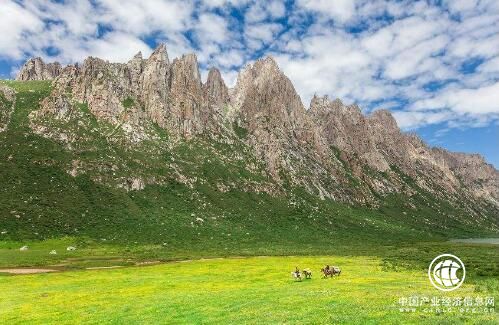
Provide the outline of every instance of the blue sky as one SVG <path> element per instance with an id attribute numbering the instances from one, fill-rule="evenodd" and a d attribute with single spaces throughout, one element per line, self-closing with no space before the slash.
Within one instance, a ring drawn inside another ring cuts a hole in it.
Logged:
<path id="1" fill-rule="evenodd" d="M 185 53 L 196 52 L 204 76 L 211 65 L 219 68 L 229 86 L 233 85 L 242 66 L 262 56 L 272 55 L 286 75 L 292 80 L 306 107 L 314 93 L 340 99 L 345 103 L 357 103 L 367 114 L 382 107 L 392 110 L 399 125 L 403 130 L 417 133 L 430 144 L 457 151 L 481 153 L 490 162 L 499 168 L 499 1 L 491 0 L 418 1 L 316 0 L 274 1 L 223 0 L 201 1 L 86 0 L 64 1 L 22 1 L 0 0 L 0 77 L 12 78 L 25 60 L 32 56 L 41 56 L 48 61 L 58 61 L 64 64 L 78 62 L 91 55 L 123 63 L 140 50 L 147 57 L 158 43 L 166 42 L 170 59 Z"/>

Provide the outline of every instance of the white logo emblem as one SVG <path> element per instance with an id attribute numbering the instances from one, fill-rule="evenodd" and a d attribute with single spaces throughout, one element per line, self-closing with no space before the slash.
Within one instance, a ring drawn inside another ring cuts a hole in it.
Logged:
<path id="1" fill-rule="evenodd" d="M 466 273 L 464 264 L 458 257 L 451 254 L 443 254 L 436 257 L 431 263 L 428 270 L 428 275 L 431 282 L 436 288 L 442 291 L 451 291 L 460 287 L 464 281 Z"/>

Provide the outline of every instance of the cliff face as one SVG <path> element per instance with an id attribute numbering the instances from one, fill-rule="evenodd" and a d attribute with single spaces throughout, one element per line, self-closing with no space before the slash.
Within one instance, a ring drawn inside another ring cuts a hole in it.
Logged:
<path id="1" fill-rule="evenodd" d="M 41 58 L 37 57 L 38 58 L 33 58 L 27 61 L 23 66 L 16 77 L 16 80 L 22 81 L 33 80 L 50 80 L 54 79 L 61 73 L 62 69 L 61 65 L 57 62 L 53 63 L 45 64 Z"/>
<path id="2" fill-rule="evenodd" d="M 327 176 L 327 170 L 334 171 L 331 167 L 340 163 L 331 157 L 323 137 L 319 133 L 306 111 L 290 80 L 282 73 L 274 60 L 269 57 L 248 66 L 239 74 L 236 85 L 232 93 L 231 103 L 239 124 L 248 131 L 247 141 L 255 150 L 258 156 L 265 161 L 273 178 L 283 182 L 286 178 L 292 183 L 301 185 L 310 190 L 317 190 L 322 196 L 336 196 L 332 192 L 324 188 L 322 178 Z M 330 177 L 335 177 L 334 173 L 330 173 Z"/>
<path id="3" fill-rule="evenodd" d="M 64 138 L 70 148 L 79 139 L 66 131 L 61 139 L 61 130 L 54 129 L 48 121 L 77 121 L 83 114 L 79 108 L 84 104 L 95 119 L 109 124 L 127 134 L 127 139 L 119 145 L 126 146 L 156 139 L 149 130 L 158 128 L 168 133 L 170 143 L 184 142 L 198 137 L 222 139 L 225 144 L 233 146 L 233 156 L 240 156 L 238 150 L 248 150 L 261 161 L 273 182 L 283 191 L 287 186 L 304 188 L 310 194 L 351 202 L 376 205 L 380 196 L 392 193 L 412 197 L 421 189 L 449 202 L 466 201 L 471 207 L 476 200 L 499 206 L 499 173 L 479 156 L 455 153 L 429 147 L 415 135 L 401 132 L 389 110 L 379 110 L 366 117 L 356 105 L 345 105 L 339 100 L 330 100 L 326 97 L 314 97 L 307 111 L 303 105 L 291 82 L 283 73 L 272 58 L 261 59 L 241 70 L 234 89 L 227 89 L 219 71 L 210 69 L 206 83 L 202 83 L 196 56 L 190 53 L 170 62 L 165 45 L 161 45 L 145 60 L 139 52 L 127 63 L 112 63 L 96 58 L 87 58 L 82 65 L 72 65 L 62 68 L 49 67 L 36 59 L 28 61 L 19 76 L 19 80 L 38 80 L 43 77 L 54 76 L 52 94 L 44 100 L 41 109 L 31 114 L 31 125 L 37 133 L 60 140 Z M 230 166 L 232 157 L 225 162 Z"/>
<path id="4" fill-rule="evenodd" d="M 196 56 L 192 54 L 183 56 L 170 63 L 165 46 L 161 45 L 145 60 L 139 52 L 127 64 L 112 63 L 96 58 L 88 57 L 81 66 L 66 66 L 55 81 L 53 94 L 44 102 L 42 112 L 49 112 L 63 118 L 70 113 L 67 108 L 72 106 L 70 102 L 86 103 L 91 112 L 99 119 L 115 124 L 126 124 L 133 128 L 151 122 L 165 128 L 175 136 L 190 137 L 203 131 L 207 124 L 211 109 L 228 103 L 228 92 L 219 73 L 218 81 L 215 71 L 205 86 L 202 84 Z"/>
<path id="5" fill-rule="evenodd" d="M 439 163 L 444 165 L 448 168 L 458 181 L 461 186 L 463 186 L 473 193 L 476 197 L 482 197 L 493 198 L 497 201 L 499 197 L 499 172 L 491 165 L 486 162 L 483 157 L 477 154 L 454 153 L 441 148 L 432 148 L 431 152 L 435 158 Z"/>

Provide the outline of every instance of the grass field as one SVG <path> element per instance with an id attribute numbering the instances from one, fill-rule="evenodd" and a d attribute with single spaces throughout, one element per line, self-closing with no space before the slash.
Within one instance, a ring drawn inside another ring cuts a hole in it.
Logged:
<path id="1" fill-rule="evenodd" d="M 453 293 L 441 293 L 431 286 L 424 271 L 418 270 L 391 270 L 384 268 L 380 259 L 371 257 L 320 256 L 316 257 L 268 257 L 236 258 L 175 262 L 152 266 L 102 270 L 91 270 L 21 276 L 0 276 L 0 323 L 6 324 L 25 323 L 127 323 L 207 323 L 211 324 L 230 323 L 382 323 L 386 324 L 407 323 L 438 323 L 453 324 L 467 322 L 486 324 L 493 324 L 499 321 L 498 313 L 453 313 L 401 312 L 399 298 L 415 296 L 431 297 L 498 296 L 498 291 L 490 291 L 479 286 L 481 280 L 472 280 Z M 342 269 L 342 275 L 332 279 L 321 279 L 317 270 L 326 263 L 340 265 Z M 296 266 L 312 268 L 315 272 L 312 279 L 294 283 L 289 273 Z"/>
<path id="2" fill-rule="evenodd" d="M 408 323 L 442 323 L 446 324 L 467 323 L 494 324 L 499 321 L 499 313 L 482 311 L 463 313 L 456 309 L 449 313 L 423 310 L 432 306 L 427 302 L 415 312 L 401 312 L 400 298 L 416 297 L 441 298 L 448 297 L 499 298 L 499 245 L 477 245 L 447 242 L 402 244 L 395 246 L 338 247 L 334 249 L 337 253 L 326 256 L 288 256 L 223 258 L 171 261 L 167 260 L 203 256 L 202 252 L 186 254 L 152 246 L 135 247 L 133 250 L 111 245 L 87 246 L 72 252 L 65 251 L 66 245 L 77 243 L 74 238 L 66 238 L 30 244 L 30 249 L 24 253 L 18 250 L 20 243 L 4 242 L 0 244 L 0 267 L 33 266 L 55 267 L 63 272 L 29 275 L 0 275 L 0 324 L 33 323 L 206 323 L 383 323 L 387 324 Z M 433 257 L 446 252 L 458 255 L 467 266 L 467 279 L 462 287 L 452 293 L 443 293 L 432 287 L 427 277 L 426 268 Z M 296 266 L 314 269 L 313 279 L 295 283 L 289 275 Z M 342 276 L 331 279 L 320 279 L 319 270 L 325 263 L 341 266 Z M 160 261 L 161 265 L 139 266 L 145 261 Z M 120 266 L 122 268 L 93 270 L 86 268 Z M 52 249 L 58 250 L 57 256 L 47 254 Z"/>
<path id="3" fill-rule="evenodd" d="M 299 323 L 491 323 L 499 322 L 497 313 L 404 313 L 399 311 L 398 298 L 413 296 L 499 296 L 499 245 L 481 245 L 447 242 L 449 238 L 498 237 L 496 215 L 490 212 L 487 218 L 473 218 L 457 204 L 451 205 L 418 187 L 408 175 L 399 175 L 406 184 L 419 194 L 410 198 L 394 194 L 381 197 L 379 207 L 363 207 L 319 198 L 299 188 L 283 186 L 283 195 L 273 195 L 257 190 L 245 190 L 254 186 L 275 186 L 249 149 L 236 140 L 234 147 L 204 137 L 169 145 L 167 131 L 155 128 L 159 141 L 147 141 L 132 148 L 120 145 L 120 132 L 94 117 L 85 103 L 77 103 L 79 120 L 51 120 L 41 121 L 54 130 L 71 131 L 78 139 L 72 146 L 32 133 L 29 116 L 50 93 L 50 82 L 28 82 L 0 81 L 17 91 L 13 113 L 0 116 L 9 126 L 0 136 L 0 268 L 45 267 L 57 269 L 58 273 L 10 276 L 0 272 L 0 324 L 35 323 Z M 431 286 L 425 274 L 429 261 L 443 253 L 452 253 L 463 259 L 468 271 L 465 285 L 454 293 L 444 295 Z M 117 186 L 130 175 L 147 179 L 161 176 L 161 180 L 136 191 L 129 191 Z M 325 263 L 339 265 L 344 272 L 339 278 L 323 280 L 318 277 L 318 271 Z M 312 268 L 316 274 L 312 280 L 295 283 L 289 275 L 295 266 Z M 177 170 L 196 182 L 192 188 L 176 179 Z M 75 175 L 69 172 L 75 165 L 85 166 Z M 117 269 L 91 270 L 87 268 L 121 266 Z M 137 266 L 152 260 L 160 263 L 153 266 Z M 219 190 L 219 184 L 232 184 L 228 190 Z M 77 246 L 77 251 L 66 251 L 66 246 Z M 244 130 L 236 130 L 239 137 L 245 137 Z M 25 245 L 30 247 L 26 252 L 18 249 Z M 243 155 L 237 159 L 233 157 L 235 151 Z M 248 162 L 255 166 L 249 170 L 245 167 Z M 48 254 L 55 249 L 58 255 Z"/>

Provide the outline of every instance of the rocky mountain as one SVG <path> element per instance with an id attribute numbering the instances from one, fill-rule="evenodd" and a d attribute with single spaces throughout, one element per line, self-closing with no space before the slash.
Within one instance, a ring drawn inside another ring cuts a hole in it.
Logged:
<path id="1" fill-rule="evenodd" d="M 487 218 L 497 227 L 499 206 L 499 172 L 480 156 L 453 152 L 427 146 L 417 135 L 401 132 L 389 110 L 378 110 L 366 116 L 357 105 L 344 105 L 339 99 L 331 100 L 326 96 L 313 98 L 307 110 L 303 104 L 293 85 L 270 56 L 245 66 L 239 74 L 235 88 L 228 89 L 218 69 L 210 69 L 205 83 L 201 79 L 196 55 L 190 54 L 170 60 L 164 43 L 145 59 L 140 52 L 127 63 L 111 63 L 98 58 L 88 57 L 83 63 L 61 67 L 57 63 L 45 64 L 39 58 L 28 60 L 16 80 L 39 80 L 52 79 L 50 94 L 41 101 L 40 108 L 29 113 L 29 126 L 34 133 L 58 143 L 75 156 L 62 167 L 72 176 L 89 175 L 93 181 L 108 186 L 140 191 L 148 186 L 167 184 L 174 180 L 194 189 L 208 185 L 222 193 L 235 189 L 284 197 L 299 189 L 316 198 L 377 209 L 383 207 L 390 198 L 397 197 L 402 207 L 417 210 L 422 206 L 443 215 L 444 205 L 461 210 L 467 223 Z M 12 102 L 12 94 L 3 90 L 5 98 Z"/>
<path id="2" fill-rule="evenodd" d="M 36 57 L 29 60 L 25 63 L 17 75 L 16 80 L 22 81 L 31 80 L 51 80 L 55 78 L 60 74 L 62 70 L 62 66 L 57 62 L 45 64 L 40 57 Z"/>

